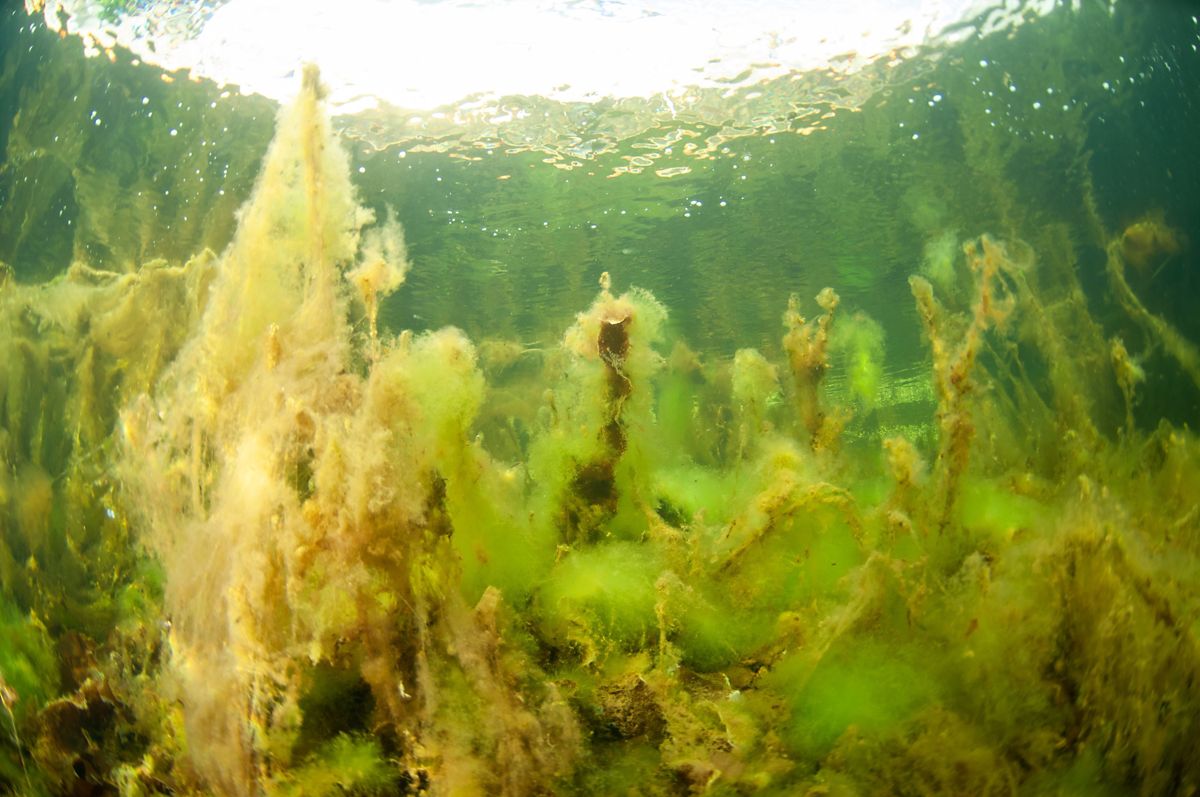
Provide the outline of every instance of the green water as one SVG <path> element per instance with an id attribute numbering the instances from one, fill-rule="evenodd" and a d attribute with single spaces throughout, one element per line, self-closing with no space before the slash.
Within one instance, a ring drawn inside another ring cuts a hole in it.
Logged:
<path id="1" fill-rule="evenodd" d="M 771 118 L 722 126 L 695 112 L 622 128 L 621 104 L 563 105 L 560 134 L 536 146 L 497 137 L 395 133 L 392 118 L 340 116 L 305 93 L 289 117 L 272 101 L 145 65 L 121 49 L 94 58 L 15 8 L 0 16 L 0 746 L 0 794 L 1195 794 L 1200 785 L 1194 742 L 1200 710 L 1200 441 L 1200 325 L 1196 243 L 1200 238 L 1200 24 L 1187 4 L 1083 3 L 993 34 L 936 46 L 839 92 L 827 86 Z M 404 284 L 378 290 L 364 284 L 374 245 Z M 388 217 L 402 224 L 408 260 L 391 247 Z"/>

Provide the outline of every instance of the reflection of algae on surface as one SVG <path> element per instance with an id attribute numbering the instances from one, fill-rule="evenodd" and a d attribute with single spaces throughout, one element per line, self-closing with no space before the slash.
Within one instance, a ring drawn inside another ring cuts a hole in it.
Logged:
<path id="1" fill-rule="evenodd" d="M 400 231 L 359 208 L 310 71 L 299 100 L 285 113 L 236 237 L 223 255 L 119 277 L 77 269 L 44 289 L 5 286 L 4 463 L 0 681 L 16 734 L 0 734 L 0 777 L 15 792 L 152 794 L 607 793 L 1013 794 L 1194 793 L 1200 773 L 1190 745 L 1199 725 L 1195 493 L 1200 484 L 1200 448 L 1186 429 L 1136 433 L 1123 410 L 1135 390 L 1075 289 L 1071 256 L 1049 247 L 1042 263 L 1023 245 L 984 238 L 965 247 L 972 278 L 950 294 L 918 277 L 911 284 L 932 354 L 939 446 L 924 454 L 901 436 L 865 457 L 839 439 L 852 408 L 833 404 L 822 380 L 832 366 L 860 362 L 864 410 L 881 341 L 868 320 L 840 315 L 831 289 L 816 298 L 825 314 L 807 322 L 793 300 L 785 316 L 789 386 L 763 354 L 743 349 L 723 368 L 680 349 L 662 357 L 666 311 L 644 291 L 614 296 L 609 283 L 528 379 L 550 384 L 517 464 L 499 462 L 483 444 L 499 428 L 472 342 L 455 329 L 381 340 L 373 323 L 375 296 L 397 288 L 405 271 Z M 352 327 L 343 268 L 362 299 L 365 329 Z M 135 535 L 161 564 L 161 573 L 131 547 Z"/>

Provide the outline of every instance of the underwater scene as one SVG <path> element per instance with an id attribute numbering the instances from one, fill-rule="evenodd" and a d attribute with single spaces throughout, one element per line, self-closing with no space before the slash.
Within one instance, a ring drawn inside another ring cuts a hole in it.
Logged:
<path id="1" fill-rule="evenodd" d="M 1200 795 L 1200 197 L 1200 24 L 1194 4 L 1108 0 L 906 3 L 521 1 L 28 0 L 0 12 L 0 795 L 318 797 L 342 795 Z"/>

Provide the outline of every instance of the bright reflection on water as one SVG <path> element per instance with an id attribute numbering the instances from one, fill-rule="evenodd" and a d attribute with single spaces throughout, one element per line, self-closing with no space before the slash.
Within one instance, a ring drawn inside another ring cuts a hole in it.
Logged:
<path id="1" fill-rule="evenodd" d="M 232 0 L 191 3 L 138 0 L 67 0 L 41 9 L 49 26 L 82 34 L 89 51 L 98 54 L 120 43 L 146 61 L 283 101 L 295 90 L 298 65 L 307 61 L 319 63 L 336 112 L 365 120 L 353 132 L 378 147 L 408 143 L 446 150 L 479 145 L 542 152 L 566 164 L 612 150 L 623 140 L 674 120 L 707 124 L 721 131 L 718 141 L 692 149 L 707 155 L 728 138 L 790 130 L 807 134 L 821 128 L 824 113 L 860 106 L 882 86 L 922 68 L 914 60 L 935 60 L 938 46 L 1012 27 L 1052 9 L 1052 0 L 999 4 L 977 0 L 902 0 L 836 4 L 815 0 L 752 0 L 730 3 L 671 0 L 546 2 L 390 0 Z"/>

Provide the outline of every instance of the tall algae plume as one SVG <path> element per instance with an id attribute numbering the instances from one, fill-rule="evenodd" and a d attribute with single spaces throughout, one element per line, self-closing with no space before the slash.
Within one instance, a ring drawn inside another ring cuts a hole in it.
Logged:
<path id="1" fill-rule="evenodd" d="M 227 793 L 248 794 L 289 747 L 277 738 L 294 729 L 296 692 L 294 658 L 320 642 L 315 618 L 298 611 L 312 552 L 327 546 L 330 518 L 321 517 L 318 485 L 332 442 L 352 420 L 364 394 L 363 384 L 348 373 L 350 342 L 345 299 L 338 283 L 341 268 L 355 257 L 361 227 L 370 217 L 355 204 L 344 155 L 331 141 L 327 123 L 319 110 L 319 86 L 314 70 L 307 71 L 299 98 L 279 120 L 279 131 L 232 243 L 220 258 L 205 312 L 190 340 L 152 393 L 126 410 L 125 479 L 146 529 L 145 541 L 163 562 L 166 579 L 165 607 L 172 622 L 170 672 L 182 704 L 190 756 L 200 772 Z"/>
<path id="2" fill-rule="evenodd" d="M 645 290 L 616 291 L 605 273 L 596 298 L 549 351 L 482 357 L 460 330 L 392 334 L 378 322 L 380 299 L 402 287 L 408 268 L 401 226 L 360 206 L 310 68 L 297 100 L 285 111 L 228 249 L 119 276 L 77 266 L 45 287 L 4 283 L 0 521 L 0 785 L 18 794 L 368 795 L 705 794 L 1177 795 L 1200 790 L 1200 679 L 1197 511 L 1200 447 L 1190 429 L 1139 429 L 1133 409 L 1146 382 L 1145 352 L 1160 347 L 1190 376 L 1195 347 L 1141 303 L 1124 275 L 1130 246 L 1104 233 L 1112 292 L 1145 339 L 1111 336 L 1089 313 L 1066 230 L 1040 229 L 1037 247 L 983 235 L 961 244 L 966 269 L 958 272 L 945 235 L 935 243 L 945 267 L 909 282 L 931 361 L 932 405 L 923 436 L 878 431 L 875 396 L 884 386 L 882 328 L 828 287 L 815 296 L 816 319 L 804 318 L 805 297 L 788 302 L 778 353 L 741 349 L 728 362 L 698 355 L 674 337 L 667 309 Z M 842 401 L 827 377 L 839 371 L 850 396 Z"/>

